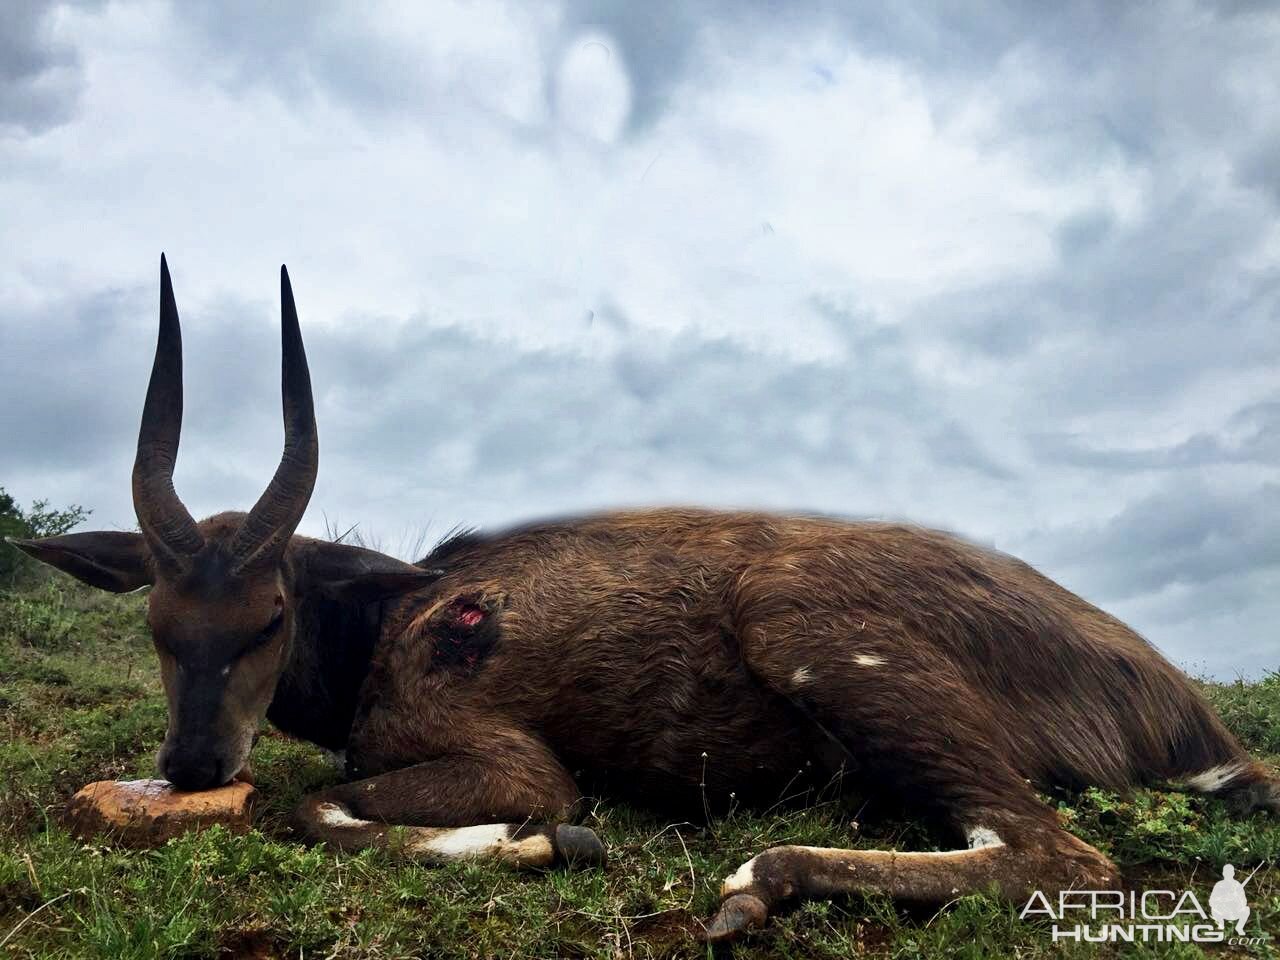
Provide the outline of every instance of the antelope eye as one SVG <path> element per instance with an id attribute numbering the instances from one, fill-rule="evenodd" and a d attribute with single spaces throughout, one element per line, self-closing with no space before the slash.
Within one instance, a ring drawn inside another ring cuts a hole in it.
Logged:
<path id="1" fill-rule="evenodd" d="M 269 642 L 279 631 L 283 622 L 283 611 L 278 611 L 269 624 L 241 649 L 238 656 L 243 656 L 250 653 Z"/>

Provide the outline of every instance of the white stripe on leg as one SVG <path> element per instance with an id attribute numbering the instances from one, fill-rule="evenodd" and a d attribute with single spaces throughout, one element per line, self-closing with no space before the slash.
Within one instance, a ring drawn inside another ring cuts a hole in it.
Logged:
<path id="1" fill-rule="evenodd" d="M 543 833 L 531 833 L 518 839 L 511 838 L 519 829 L 519 825 L 499 823 L 455 828 L 404 826 L 398 828 L 404 838 L 404 849 L 408 853 L 434 859 L 493 859 L 525 866 L 545 866 L 553 863 L 555 852 L 551 839 Z M 363 832 L 381 825 L 352 816 L 337 804 L 325 802 L 319 805 L 317 811 L 320 822 L 329 829 Z"/>

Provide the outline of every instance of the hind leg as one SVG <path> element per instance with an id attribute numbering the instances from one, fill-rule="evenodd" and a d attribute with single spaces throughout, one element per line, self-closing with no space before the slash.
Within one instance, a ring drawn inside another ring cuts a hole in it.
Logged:
<path id="1" fill-rule="evenodd" d="M 1013 903 L 1023 903 L 1037 889 L 1052 899 L 1058 891 L 1074 887 L 1113 889 L 1119 872 L 1101 852 L 1063 830 L 1008 844 L 999 840 L 965 850 L 938 852 L 906 852 L 789 846 L 771 847 L 745 864 L 722 885 L 722 905 L 705 932 L 710 942 L 728 941 L 763 925 L 772 909 L 791 899 L 824 899 L 848 893 L 878 893 L 905 901 L 941 905 L 966 894 L 994 891 Z"/>
<path id="2" fill-rule="evenodd" d="M 790 898 L 823 898 L 847 892 L 877 892 L 905 900 L 940 903 L 968 893 L 994 889 L 1011 900 L 1078 885 L 1104 889 L 1113 886 L 1119 872 L 1102 853 L 1062 829 L 1053 811 L 1040 801 L 1029 783 L 1009 762 L 1012 746 L 988 718 L 979 696 L 941 663 L 915 664 L 892 652 L 902 646 L 864 649 L 813 634 L 813 618 L 808 618 L 809 632 L 798 639 L 792 623 L 776 633 L 762 623 L 739 630 L 746 665 L 760 680 L 792 701 L 849 751 L 857 766 L 917 806 L 932 808 L 968 838 L 970 849 L 936 853 L 905 853 L 785 846 L 763 851 L 724 883 L 722 908 L 706 932 L 710 940 L 728 939 L 763 923 L 772 908 Z M 786 643 L 769 642 L 770 636 L 787 636 Z"/>

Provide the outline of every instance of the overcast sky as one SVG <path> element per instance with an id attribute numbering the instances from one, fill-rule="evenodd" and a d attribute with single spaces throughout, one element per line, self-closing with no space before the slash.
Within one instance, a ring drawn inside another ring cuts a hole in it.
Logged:
<path id="1" fill-rule="evenodd" d="M 40 496 L 93 508 L 93 527 L 131 528 L 129 473 L 157 321 L 159 252 L 167 251 L 184 325 L 187 395 L 177 488 L 195 515 L 250 506 L 280 458 L 277 267 L 290 266 L 317 393 L 322 473 L 301 532 L 357 523 L 394 553 L 461 524 L 493 528 L 524 519 L 630 504 L 697 503 L 909 519 L 949 529 L 1020 556 L 1135 626 L 1185 668 L 1231 678 L 1280 668 L 1280 17 L 1274 4 L 1229 3 L 852 5 L 756 2 L 428 4 L 34 3 L 6 4 L 0 54 L 0 484 L 24 502 Z"/>

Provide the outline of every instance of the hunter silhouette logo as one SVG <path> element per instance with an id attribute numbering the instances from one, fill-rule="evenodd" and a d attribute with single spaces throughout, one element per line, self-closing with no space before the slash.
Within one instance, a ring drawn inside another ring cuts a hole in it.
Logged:
<path id="1" fill-rule="evenodd" d="M 1265 863 L 1257 867 L 1241 882 L 1235 879 L 1235 867 L 1229 863 L 1222 867 L 1222 879 L 1215 884 L 1209 897 L 1207 912 L 1193 891 L 1152 890 L 1138 891 L 1076 889 L 1059 891 L 1055 902 L 1040 891 L 1034 892 L 1020 913 L 1020 918 L 1042 917 L 1052 921 L 1051 935 L 1054 942 L 1061 940 L 1096 943 L 1174 942 L 1217 943 L 1241 946 L 1258 944 L 1270 938 L 1267 933 L 1255 930 L 1252 936 L 1245 935 L 1246 923 L 1251 915 L 1245 888 Z"/>
<path id="2" fill-rule="evenodd" d="M 1242 884 L 1234 879 L 1235 869 L 1233 865 L 1227 864 L 1222 867 L 1222 878 L 1214 887 L 1209 899 L 1211 915 L 1221 928 L 1227 921 L 1236 922 L 1236 933 L 1242 936 L 1250 913 L 1244 888 L 1256 872 L 1257 867 Z"/>

